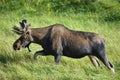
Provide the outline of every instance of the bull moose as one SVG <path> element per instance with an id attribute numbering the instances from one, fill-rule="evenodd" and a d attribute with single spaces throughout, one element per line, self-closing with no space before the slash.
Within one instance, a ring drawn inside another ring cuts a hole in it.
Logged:
<path id="1" fill-rule="evenodd" d="M 95 67 L 100 66 L 98 59 L 102 61 L 106 67 L 112 71 L 114 74 L 114 66 L 108 60 L 106 56 L 105 49 L 105 39 L 100 35 L 92 32 L 76 31 L 68 29 L 68 28 L 61 24 L 55 24 L 42 28 L 30 28 L 31 24 L 30 26 L 29 24 L 25 26 L 25 30 L 21 31 L 18 27 L 14 27 L 13 30 L 16 33 L 20 35 L 22 35 L 14 42 L 13 46 L 14 50 L 20 50 L 20 48 L 25 47 L 29 45 L 31 44 L 29 43 L 34 43 L 38 44 L 42 46 L 43 50 L 35 52 L 34 57 L 35 61 L 38 55 L 48 56 L 46 55 L 53 55 L 55 60 L 55 63 L 58 64 L 59 64 L 60 60 L 61 60 L 61 56 L 65 56 L 73 58 L 81 58 L 87 56 L 88 56 Z"/>

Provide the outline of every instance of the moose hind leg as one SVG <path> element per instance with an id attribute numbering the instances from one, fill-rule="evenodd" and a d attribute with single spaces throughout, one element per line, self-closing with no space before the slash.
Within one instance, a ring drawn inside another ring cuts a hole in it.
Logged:
<path id="1" fill-rule="evenodd" d="M 100 64 L 97 58 L 97 57 L 91 55 L 87 57 L 91 58 L 90 59 L 92 63 L 95 67 L 100 67 Z"/>
<path id="2" fill-rule="evenodd" d="M 113 65 L 109 62 L 107 58 L 104 50 L 100 50 L 102 51 L 98 51 L 100 52 L 96 55 L 98 59 L 99 59 L 106 65 L 104 66 L 108 66 L 106 67 L 109 69 L 114 73 L 115 73 Z"/>

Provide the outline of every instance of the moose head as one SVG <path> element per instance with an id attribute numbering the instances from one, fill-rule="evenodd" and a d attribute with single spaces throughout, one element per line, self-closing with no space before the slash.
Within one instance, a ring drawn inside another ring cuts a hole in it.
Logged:
<path id="1" fill-rule="evenodd" d="M 29 48 L 30 43 L 34 40 L 33 39 L 31 35 L 31 31 L 30 26 L 32 25 L 29 24 L 25 26 L 22 30 L 19 28 L 14 26 L 13 28 L 13 32 L 14 32 L 19 35 L 22 35 L 14 42 L 13 47 L 14 50 L 20 50 L 21 47 L 26 48 L 27 47 L 30 53 L 31 50 Z M 25 31 L 24 29 L 25 27 Z"/>

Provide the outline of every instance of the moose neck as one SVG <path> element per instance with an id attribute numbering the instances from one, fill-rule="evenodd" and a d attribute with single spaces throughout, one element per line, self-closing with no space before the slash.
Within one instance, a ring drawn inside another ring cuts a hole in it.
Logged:
<path id="1" fill-rule="evenodd" d="M 50 34 L 51 27 L 47 27 L 43 28 L 32 28 L 31 30 L 31 34 L 33 38 L 33 42 L 31 43 L 41 44 L 39 45 L 44 45 L 46 42 L 48 38 L 48 34 L 49 36 Z"/>

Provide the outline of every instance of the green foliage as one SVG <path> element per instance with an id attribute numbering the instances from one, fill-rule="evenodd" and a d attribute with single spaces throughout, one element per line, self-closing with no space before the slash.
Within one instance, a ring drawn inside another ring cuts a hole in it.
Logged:
<path id="1" fill-rule="evenodd" d="M 22 0 L 18 1 L 14 0 L 10 1 L 12 0 L 1 0 L 0 3 L 0 9 L 2 13 L 5 13 L 7 11 L 18 11 L 18 13 L 25 14 L 33 14 L 38 15 L 47 14 L 58 13 L 56 14 L 61 13 L 68 13 L 66 14 L 73 13 L 77 14 L 82 13 L 83 13 L 87 14 L 85 13 L 97 14 L 100 20 L 111 21 L 119 21 L 120 19 L 120 10 L 119 6 L 120 8 L 119 0 L 105 0 L 107 1 L 103 0 Z"/>
<path id="2" fill-rule="evenodd" d="M 119 8 L 117 9 L 110 9 L 110 10 L 106 12 L 105 19 L 105 21 L 120 21 L 120 9 Z M 120 6 L 119 5 L 119 7 L 120 7 Z"/>

